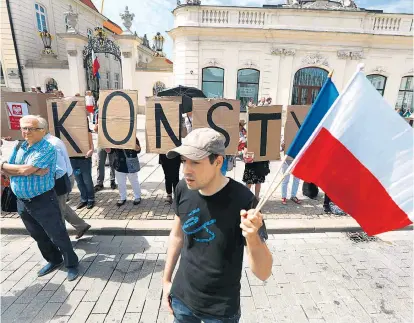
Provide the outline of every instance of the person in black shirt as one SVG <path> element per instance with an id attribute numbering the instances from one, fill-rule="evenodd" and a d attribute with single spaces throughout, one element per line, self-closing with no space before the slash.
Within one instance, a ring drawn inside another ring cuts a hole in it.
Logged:
<path id="1" fill-rule="evenodd" d="M 167 157 L 172 158 L 180 155 L 182 159 L 184 178 L 177 186 L 174 203 L 176 215 L 170 237 L 163 279 L 163 299 L 173 314 L 177 323 L 200 322 L 216 323 L 221 322 L 238 322 L 240 318 L 240 292 L 244 246 L 248 251 L 250 268 L 257 277 L 264 281 L 271 275 L 272 256 L 265 242 L 267 235 L 262 215 L 254 210 L 258 201 L 246 186 L 222 175 L 221 170 L 225 154 L 224 137 L 211 128 L 195 129 L 182 141 L 182 145 L 168 152 Z M 181 254 L 180 264 L 173 282 L 172 274 Z"/>

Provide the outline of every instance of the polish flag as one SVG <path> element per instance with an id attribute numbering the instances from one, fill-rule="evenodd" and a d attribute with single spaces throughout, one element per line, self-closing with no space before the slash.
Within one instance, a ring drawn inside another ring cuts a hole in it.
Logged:
<path id="1" fill-rule="evenodd" d="M 291 173 L 307 182 L 311 182 L 323 189 L 338 206 L 353 217 L 370 236 L 404 227 L 413 223 L 414 184 L 414 131 L 404 119 L 398 115 L 371 84 L 362 72 L 358 70 L 344 91 L 333 104 L 290 166 Z"/>
<path id="2" fill-rule="evenodd" d="M 93 50 L 92 50 L 93 70 L 93 75 L 98 79 L 100 78 L 99 71 L 100 65 L 96 55 L 95 54 Z"/>

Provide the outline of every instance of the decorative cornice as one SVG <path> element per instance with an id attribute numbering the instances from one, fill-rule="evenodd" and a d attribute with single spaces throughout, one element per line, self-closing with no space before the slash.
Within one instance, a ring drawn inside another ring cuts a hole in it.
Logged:
<path id="1" fill-rule="evenodd" d="M 251 60 L 247 60 L 244 65 L 250 68 L 257 67 L 257 64 L 255 63 L 250 59 Z"/>
<path id="2" fill-rule="evenodd" d="M 284 55 L 285 56 L 295 56 L 296 52 L 295 49 L 291 49 L 279 48 L 272 47 L 270 53 L 271 55 L 280 56 Z"/>
<path id="3" fill-rule="evenodd" d="M 67 54 L 70 56 L 75 57 L 73 56 L 77 56 L 77 50 L 75 49 L 73 50 L 67 50 Z"/>
<path id="4" fill-rule="evenodd" d="M 341 50 L 340 50 L 338 51 L 337 52 L 337 57 L 340 59 L 347 59 L 356 60 L 360 60 L 364 58 L 364 52 L 362 51 Z"/>
<path id="5" fill-rule="evenodd" d="M 387 73 L 387 72 L 383 66 L 377 66 L 371 70 L 372 73 L 376 73 L 380 74 Z"/>
<path id="6" fill-rule="evenodd" d="M 359 60 L 364 59 L 364 52 L 362 51 L 355 51 L 351 52 L 351 59 L 354 60 Z"/>
<path id="7" fill-rule="evenodd" d="M 319 53 L 312 53 L 310 54 L 309 54 L 302 59 L 302 63 L 306 65 L 316 65 L 329 67 L 328 59 Z"/>
<path id="8" fill-rule="evenodd" d="M 214 58 L 211 59 L 209 59 L 207 63 L 208 65 L 213 66 L 217 66 L 221 64 Z"/>
<path id="9" fill-rule="evenodd" d="M 131 52 L 122 52 L 122 56 L 125 58 L 131 58 L 132 54 Z"/>

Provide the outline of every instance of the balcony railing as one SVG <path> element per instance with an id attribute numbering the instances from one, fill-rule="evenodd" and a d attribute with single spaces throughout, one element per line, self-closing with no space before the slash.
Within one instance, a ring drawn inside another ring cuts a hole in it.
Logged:
<path id="1" fill-rule="evenodd" d="M 404 14 L 392 14 L 357 11 L 352 11 L 304 10 L 257 8 L 235 7 L 191 6 L 186 6 L 175 10 L 175 27 L 186 26 L 221 27 L 244 28 L 258 28 L 269 29 L 323 31 L 380 34 L 412 36 L 413 20 L 412 15 Z"/>

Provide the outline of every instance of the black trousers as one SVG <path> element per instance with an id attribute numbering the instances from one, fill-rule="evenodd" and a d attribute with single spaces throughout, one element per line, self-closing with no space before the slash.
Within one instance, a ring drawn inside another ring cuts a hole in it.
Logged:
<path id="1" fill-rule="evenodd" d="M 165 177 L 165 187 L 167 194 L 172 194 L 173 190 L 175 191 L 175 189 L 179 181 L 179 174 L 181 162 L 181 160 L 180 156 L 177 157 L 172 159 L 168 159 L 165 155 L 160 155 L 160 163 L 163 169 Z"/>
<path id="2" fill-rule="evenodd" d="M 331 200 L 327 194 L 325 193 L 323 206 L 329 206 L 329 204 L 331 201 Z"/>
<path id="3" fill-rule="evenodd" d="M 62 262 L 62 255 L 67 268 L 78 266 L 78 258 L 74 250 L 62 218 L 56 194 L 54 190 L 52 190 L 30 199 L 17 199 L 17 206 L 18 212 L 27 230 L 31 236 L 36 241 L 43 258 L 47 261 L 56 264 Z"/>

